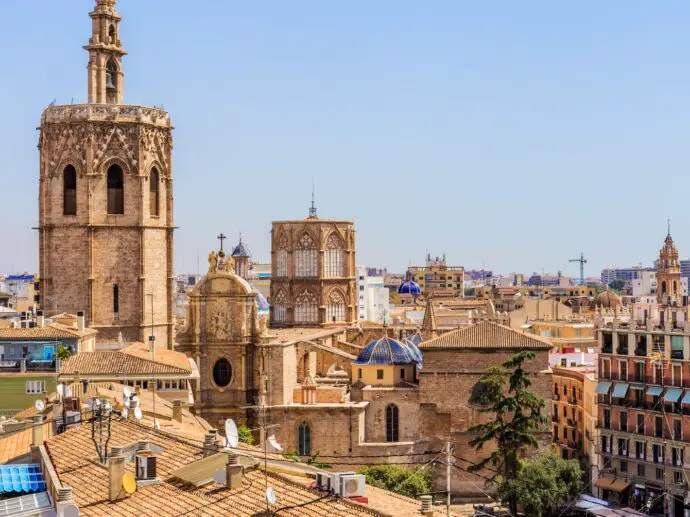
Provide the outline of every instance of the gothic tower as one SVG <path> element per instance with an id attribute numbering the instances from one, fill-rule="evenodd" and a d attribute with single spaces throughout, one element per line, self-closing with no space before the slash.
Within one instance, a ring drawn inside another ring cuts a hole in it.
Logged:
<path id="1" fill-rule="evenodd" d="M 120 17 L 115 8 L 115 0 L 98 0 L 92 13 L 92 35 L 85 49 L 89 52 L 88 75 L 88 104 L 78 105 L 50 106 L 43 112 L 40 131 L 39 249 L 40 259 L 41 305 L 47 313 L 85 311 L 89 325 L 98 329 L 98 342 L 117 342 L 120 332 L 126 341 L 147 341 L 153 330 L 157 347 L 173 348 L 173 222 L 171 158 L 172 146 L 172 126 L 168 114 L 162 109 L 123 105 L 124 78 L 122 59 L 125 54 L 119 38 Z"/>
<path id="2" fill-rule="evenodd" d="M 660 251 L 657 269 L 657 300 L 659 304 L 670 306 L 678 306 L 682 304 L 682 287 L 681 272 L 678 252 L 671 237 L 669 228 L 664 244 Z"/>
<path id="3" fill-rule="evenodd" d="M 312 201 L 309 218 L 302 220 L 272 222 L 272 267 L 270 324 L 275 327 L 304 326 L 309 327 L 352 323 L 357 321 L 355 245 L 355 230 L 352 221 L 323 220 L 318 218 Z"/>

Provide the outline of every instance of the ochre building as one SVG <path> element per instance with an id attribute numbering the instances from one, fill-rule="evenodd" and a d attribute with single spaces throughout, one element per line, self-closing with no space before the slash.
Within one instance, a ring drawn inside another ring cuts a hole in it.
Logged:
<path id="1" fill-rule="evenodd" d="M 125 54 L 119 35 L 120 17 L 115 8 L 115 0 L 98 0 L 92 13 L 92 34 L 85 48 L 88 52 L 88 104 L 47 107 L 42 116 L 39 141 L 40 157 L 39 231 L 41 302 L 46 313 L 86 311 L 87 324 L 98 331 L 98 342 L 116 342 L 121 334 L 126 341 L 147 341 L 152 331 L 157 346 L 173 347 L 173 223 L 171 158 L 172 146 L 172 126 L 168 114 L 162 109 L 123 105 L 124 79 L 122 59 Z"/>

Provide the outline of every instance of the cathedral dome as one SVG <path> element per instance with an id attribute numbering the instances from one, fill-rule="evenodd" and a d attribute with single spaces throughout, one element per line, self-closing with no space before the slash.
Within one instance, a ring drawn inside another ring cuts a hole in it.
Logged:
<path id="1" fill-rule="evenodd" d="M 418 333 L 403 339 L 402 344 L 407 347 L 414 358 L 417 365 L 421 366 L 423 359 L 422 353 L 418 347 L 418 345 L 421 341 L 421 337 Z"/>
<path id="2" fill-rule="evenodd" d="M 614 308 L 619 306 L 622 304 L 621 299 L 616 293 L 607 289 L 598 295 L 596 299 L 596 305 L 600 306 L 603 308 Z"/>
<path id="3" fill-rule="evenodd" d="M 398 289 L 398 294 L 407 294 L 415 296 L 421 295 L 421 289 L 418 284 L 411 280 L 407 280 L 400 285 Z"/>
<path id="4" fill-rule="evenodd" d="M 366 346 L 352 364 L 359 365 L 413 365 L 419 362 L 408 345 L 387 337 L 384 337 L 373 341 Z"/>

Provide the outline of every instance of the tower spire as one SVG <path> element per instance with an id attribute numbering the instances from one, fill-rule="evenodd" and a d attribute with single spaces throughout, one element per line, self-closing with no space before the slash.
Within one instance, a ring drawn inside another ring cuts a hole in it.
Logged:
<path id="1" fill-rule="evenodd" d="M 317 217 L 317 210 L 315 204 L 315 187 L 314 180 L 312 177 L 312 189 L 311 202 L 311 206 L 309 212 L 309 218 L 312 219 L 316 219 Z"/>
<path id="2" fill-rule="evenodd" d="M 92 35 L 84 49 L 89 52 L 88 73 L 88 102 L 99 104 L 122 104 L 124 100 L 124 75 L 122 67 L 122 57 L 127 54 L 122 47 L 122 43 L 119 38 L 119 24 L 122 19 L 115 7 L 116 0 L 96 0 L 94 10 L 88 14 L 92 19 Z"/>
<path id="3" fill-rule="evenodd" d="M 670 217 L 667 217 L 667 236 L 670 237 Z"/>

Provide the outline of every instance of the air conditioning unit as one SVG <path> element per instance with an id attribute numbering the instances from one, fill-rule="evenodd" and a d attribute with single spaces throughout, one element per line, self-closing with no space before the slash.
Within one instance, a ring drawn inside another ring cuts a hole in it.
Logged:
<path id="1" fill-rule="evenodd" d="M 136 480 L 151 480 L 156 478 L 156 456 L 150 455 L 144 455 L 138 454 L 136 457 Z"/>
<path id="2" fill-rule="evenodd" d="M 356 472 L 352 471 L 350 472 L 342 472 L 330 473 L 330 490 L 334 493 L 340 495 L 341 478 L 344 476 L 356 475 Z"/>
<path id="3" fill-rule="evenodd" d="M 331 491 L 331 483 L 332 473 L 320 472 L 316 472 L 316 488 L 320 490 L 327 491 Z"/>
<path id="4" fill-rule="evenodd" d="M 354 474 L 350 475 L 345 475 L 340 477 L 339 495 L 344 498 L 363 497 L 365 494 L 366 479 L 364 475 L 360 474 Z"/>

